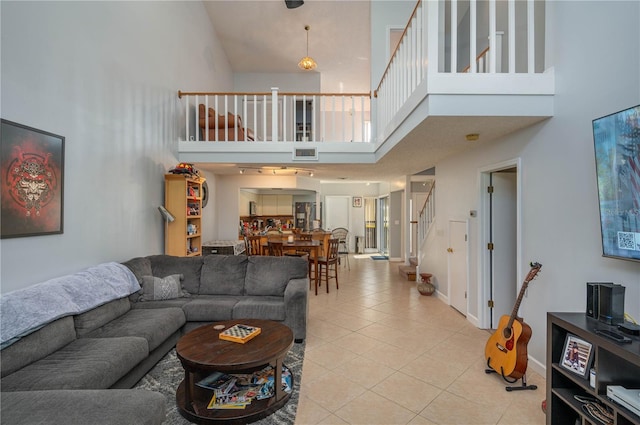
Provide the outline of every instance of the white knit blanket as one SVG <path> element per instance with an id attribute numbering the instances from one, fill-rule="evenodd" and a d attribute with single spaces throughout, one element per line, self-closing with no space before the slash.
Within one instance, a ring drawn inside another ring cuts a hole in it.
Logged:
<path id="1" fill-rule="evenodd" d="M 113 300 L 121 298 L 140 290 L 140 286 L 134 274 L 124 265 L 113 262 L 98 265 L 76 273 L 56 278 L 21 289 L 13 291 L 0 295 L 0 349 L 10 345 L 22 337 L 61 317 L 82 313 Z"/>

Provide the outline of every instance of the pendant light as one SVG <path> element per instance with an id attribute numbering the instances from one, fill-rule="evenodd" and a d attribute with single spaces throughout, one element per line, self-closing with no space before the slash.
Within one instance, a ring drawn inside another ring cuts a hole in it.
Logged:
<path id="1" fill-rule="evenodd" d="M 310 27 L 311 26 L 307 25 L 305 27 L 307 42 L 306 56 L 302 58 L 298 64 L 299 68 L 303 69 L 304 70 L 312 70 L 316 68 L 317 64 L 313 58 L 309 57 L 308 48 L 308 35 Z"/>

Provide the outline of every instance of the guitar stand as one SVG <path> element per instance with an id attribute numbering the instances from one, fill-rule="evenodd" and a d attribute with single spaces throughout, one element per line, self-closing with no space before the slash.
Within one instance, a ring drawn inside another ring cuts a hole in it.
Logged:
<path id="1" fill-rule="evenodd" d="M 526 373 L 520 378 L 522 382 L 520 386 L 505 386 L 505 390 L 509 392 L 513 391 L 528 390 L 536 390 L 538 385 L 527 385 L 526 380 Z M 506 382 L 510 383 L 514 383 L 518 381 L 518 378 L 511 381 L 501 372 L 502 377 Z M 494 369 L 489 368 L 485 369 L 485 373 L 489 374 L 492 373 L 498 373 Z"/>

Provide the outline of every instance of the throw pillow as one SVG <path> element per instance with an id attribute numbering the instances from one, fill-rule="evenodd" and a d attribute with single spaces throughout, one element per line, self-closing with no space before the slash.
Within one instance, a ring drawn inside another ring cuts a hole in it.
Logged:
<path id="1" fill-rule="evenodd" d="M 180 274 L 174 274 L 162 278 L 151 276 L 142 276 L 142 288 L 140 292 L 141 296 L 139 301 L 148 301 L 173 299 L 181 297 L 188 297 L 191 295 L 186 291 L 184 290 L 181 282 L 184 278 L 184 275 Z"/>

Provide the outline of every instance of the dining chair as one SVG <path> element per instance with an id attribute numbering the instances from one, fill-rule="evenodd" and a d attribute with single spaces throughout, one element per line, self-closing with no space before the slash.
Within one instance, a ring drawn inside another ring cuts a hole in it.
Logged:
<path id="1" fill-rule="evenodd" d="M 350 266 L 348 252 L 348 242 L 347 244 L 348 238 L 349 230 L 343 227 L 339 227 L 332 230 L 332 237 L 339 240 L 339 246 L 338 250 L 339 264 L 342 257 L 346 257 L 346 263 L 350 271 Z"/>
<path id="2" fill-rule="evenodd" d="M 339 289 L 338 276 L 338 254 L 339 240 L 334 238 L 328 240 L 328 247 L 327 256 L 318 256 L 318 285 L 321 285 L 323 274 L 327 293 L 329 293 L 328 283 L 329 279 L 335 279 L 336 283 L 336 289 Z M 315 263 L 310 258 L 309 263 L 310 276 L 311 276 L 312 266 Z M 331 270 L 333 270 L 333 274 L 330 274 Z"/>
<path id="3" fill-rule="evenodd" d="M 283 242 L 281 241 L 268 241 L 268 252 L 270 256 L 283 256 Z"/>
<path id="4" fill-rule="evenodd" d="M 254 236 L 245 236 L 245 252 L 247 256 L 258 255 L 262 255 L 261 236 L 258 235 Z"/>
<path id="5" fill-rule="evenodd" d="M 300 234 L 295 234 L 294 236 L 296 240 L 305 241 L 312 241 L 312 235 L 308 233 L 298 233 Z M 307 257 L 308 259 L 310 253 L 306 251 L 300 250 L 296 250 L 298 251 L 286 253 L 285 255 L 303 257 Z"/>

